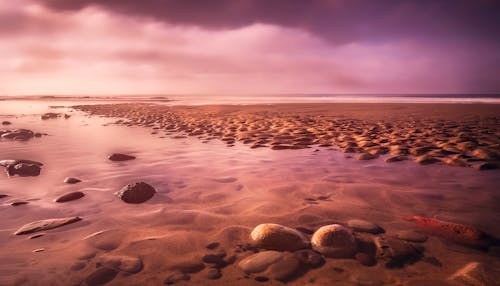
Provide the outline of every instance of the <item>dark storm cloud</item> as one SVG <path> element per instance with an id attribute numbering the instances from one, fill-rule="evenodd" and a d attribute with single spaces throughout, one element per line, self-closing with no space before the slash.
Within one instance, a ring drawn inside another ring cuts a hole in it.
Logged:
<path id="1" fill-rule="evenodd" d="M 492 0 L 434 0 L 406 1 L 384 0 L 267 0 L 100 0 L 41 0 L 50 8 L 60 10 L 78 10 L 90 5 L 96 5 L 118 13 L 149 17 L 172 24 L 189 25 L 218 29 L 242 27 L 254 23 L 265 23 L 304 29 L 335 43 L 341 43 L 361 41 L 385 41 L 395 39 L 425 39 L 434 41 L 479 40 L 494 42 L 500 42 L 500 1 Z"/>

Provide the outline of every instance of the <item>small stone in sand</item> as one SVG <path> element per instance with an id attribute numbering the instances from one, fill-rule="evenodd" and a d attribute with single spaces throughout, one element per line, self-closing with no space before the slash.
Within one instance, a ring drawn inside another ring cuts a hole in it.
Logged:
<path id="1" fill-rule="evenodd" d="M 66 179 L 65 177 L 64 183 L 69 184 L 75 184 L 81 182 L 81 180 L 77 178 L 71 177 L 67 177 Z"/>
<path id="2" fill-rule="evenodd" d="M 294 229 L 283 226 L 277 224 L 268 223 L 264 224 L 261 224 L 254 228 L 251 233 L 251 241 L 258 247 L 274 250 L 290 251 L 294 251 L 300 249 L 306 248 L 308 244 L 307 240 L 304 235 L 300 232 Z"/>
<path id="3" fill-rule="evenodd" d="M 82 219 L 79 217 L 66 217 L 68 218 L 49 219 L 37 221 L 27 224 L 23 226 L 14 233 L 16 235 L 21 235 L 33 233 L 41 231 L 53 229 L 59 227 L 76 222 L 80 221 Z"/>
<path id="4" fill-rule="evenodd" d="M 411 264 L 419 260 L 422 256 L 422 252 L 411 244 L 401 240 L 395 238 L 379 237 L 375 237 L 375 243 L 377 247 L 377 257 L 384 259 L 387 261 L 385 265 L 388 268 L 395 268 L 402 267 L 406 264 Z"/>
<path id="5" fill-rule="evenodd" d="M 138 183 L 129 184 L 125 186 L 118 192 L 115 194 L 126 203 L 137 204 L 142 203 L 152 198 L 157 191 L 150 185 L 144 182 L 136 182 Z"/>
<path id="6" fill-rule="evenodd" d="M 283 258 L 283 253 L 276 251 L 264 251 L 252 255 L 248 257 L 239 262 L 238 266 L 246 273 L 259 273 L 264 271 L 271 265 L 277 261 Z"/>
<path id="7" fill-rule="evenodd" d="M 219 247 L 220 243 L 216 242 L 211 242 L 213 243 L 208 243 L 210 244 L 206 245 L 206 248 L 212 250 L 218 247 Z"/>
<path id="8" fill-rule="evenodd" d="M 45 235 L 45 233 L 40 233 L 33 235 L 28 238 L 29 239 L 33 239 L 41 237 Z"/>
<path id="9" fill-rule="evenodd" d="M 221 251 L 217 253 L 211 253 L 207 254 L 202 257 L 202 261 L 205 263 L 212 264 L 221 264 L 225 256 L 227 255 L 225 251 Z"/>
<path id="10" fill-rule="evenodd" d="M 222 275 L 220 270 L 216 268 L 209 268 L 207 272 L 207 278 L 213 280 L 219 279 Z"/>
<path id="11" fill-rule="evenodd" d="M 9 121 L 2 121 L 2 125 L 8 125 L 13 124 Z"/>
<path id="12" fill-rule="evenodd" d="M 337 224 L 323 226 L 316 231 L 311 238 L 311 242 L 313 249 L 324 255 L 328 257 L 337 258 L 348 258 L 353 257 L 357 249 L 356 241 L 351 231 L 345 227 Z"/>
<path id="13" fill-rule="evenodd" d="M 17 206 L 29 204 L 29 202 L 27 201 L 15 201 L 9 204 L 12 206 Z"/>
<path id="14" fill-rule="evenodd" d="M 359 219 L 352 219 L 348 221 L 347 222 L 347 226 L 353 229 L 354 231 L 365 232 L 374 234 L 383 233 L 384 231 L 381 227 L 371 222 Z"/>
<path id="15" fill-rule="evenodd" d="M 410 230 L 403 230 L 396 233 L 396 237 L 403 240 L 414 242 L 424 242 L 427 240 L 428 236 L 422 233 Z"/>
<path id="16" fill-rule="evenodd" d="M 131 155 L 124 154 L 118 153 L 115 153 L 108 155 L 108 159 L 112 161 L 124 161 L 136 159 L 136 157 Z"/>
<path id="17" fill-rule="evenodd" d="M 74 192 L 72 192 L 61 196 L 55 199 L 55 203 L 56 202 L 60 203 L 67 202 L 79 199 L 85 196 L 86 195 L 82 192 L 78 191 Z"/>
<path id="18" fill-rule="evenodd" d="M 118 273 L 116 270 L 104 267 L 98 269 L 89 275 L 85 280 L 85 284 L 84 285 L 92 286 L 97 285 L 103 285 L 111 281 L 115 278 Z"/>

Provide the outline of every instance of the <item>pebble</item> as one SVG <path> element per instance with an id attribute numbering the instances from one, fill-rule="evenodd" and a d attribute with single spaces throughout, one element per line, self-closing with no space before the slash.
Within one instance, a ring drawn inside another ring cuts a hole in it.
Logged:
<path id="1" fill-rule="evenodd" d="M 328 257 L 337 258 L 348 258 L 353 257 L 357 249 L 356 241 L 351 231 L 347 228 L 338 224 L 333 224 L 329 225 L 323 226 L 316 231 L 311 238 L 311 242 L 313 249 L 324 255 Z"/>
<path id="2" fill-rule="evenodd" d="M 375 243 L 377 247 L 377 257 L 386 261 L 385 267 L 390 268 L 397 268 L 402 267 L 406 264 L 411 264 L 419 260 L 422 256 L 421 250 L 415 247 L 411 244 L 401 240 L 395 238 L 383 237 L 375 237 Z"/>
<path id="3" fill-rule="evenodd" d="M 107 158 L 112 161 L 124 161 L 137 159 L 135 158 L 137 157 L 130 155 L 118 153 L 109 154 Z"/>
<path id="4" fill-rule="evenodd" d="M 52 229 L 69 224 L 83 220 L 79 217 L 68 217 L 66 218 L 49 219 L 32 222 L 25 225 L 18 229 L 14 234 L 19 235 L 29 234 L 33 233 Z"/>
<path id="5" fill-rule="evenodd" d="M 111 281 L 115 278 L 118 273 L 116 270 L 104 267 L 98 269 L 89 275 L 85 280 L 85 284 L 84 285 L 92 286 L 97 285 L 103 285 Z"/>
<path id="6" fill-rule="evenodd" d="M 401 230 L 403 231 L 399 231 L 396 233 L 396 237 L 399 239 L 412 242 L 424 242 L 428 239 L 427 235 L 426 235 L 422 233 L 410 230 Z"/>
<path id="7" fill-rule="evenodd" d="M 251 273 L 259 273 L 264 271 L 271 265 L 277 261 L 283 258 L 283 253 L 276 251 L 264 251 L 252 255 L 246 258 L 239 262 L 238 266 L 246 273 L 250 274 Z"/>
<path id="8" fill-rule="evenodd" d="M 150 185 L 144 182 L 136 182 L 138 183 L 129 184 L 125 186 L 118 192 L 116 194 L 120 199 L 127 203 L 133 204 L 137 204 L 142 203 L 152 198 L 157 191 Z"/>
<path id="9" fill-rule="evenodd" d="M 221 252 L 207 254 L 202 257 L 202 261 L 209 264 L 218 264 L 222 263 L 224 258 L 227 255 L 225 251 L 219 251 Z"/>
<path id="10" fill-rule="evenodd" d="M 66 179 L 65 177 L 64 183 L 71 184 L 75 184 L 81 182 L 81 180 L 77 178 L 71 177 L 67 177 Z"/>
<path id="11" fill-rule="evenodd" d="M 215 249 L 220 246 L 220 243 L 216 242 L 211 242 L 213 243 L 208 243 L 210 244 L 206 245 L 206 248 L 211 250 Z"/>
<path id="12" fill-rule="evenodd" d="M 85 196 L 86 195 L 82 192 L 78 191 L 74 192 L 72 192 L 61 196 L 55 199 L 55 202 L 60 203 L 67 202 L 79 199 Z"/>
<path id="13" fill-rule="evenodd" d="M 374 234 L 383 233 L 384 231 L 381 227 L 371 222 L 359 219 L 352 219 L 348 221 L 347 222 L 347 226 L 353 229 L 354 231 L 365 232 Z"/>
<path id="14" fill-rule="evenodd" d="M 213 280 L 219 279 L 222 275 L 221 271 L 219 269 L 215 268 L 209 268 L 207 272 L 207 278 Z"/>
<path id="15" fill-rule="evenodd" d="M 10 125 L 13 124 L 9 121 L 2 121 L 2 125 Z"/>
<path id="16" fill-rule="evenodd" d="M 307 240 L 303 234 L 295 229 L 290 228 L 277 224 L 268 223 L 264 224 L 261 224 L 255 227 L 252 231 L 250 235 L 252 243 L 258 247 L 273 250 L 290 251 L 294 251 L 300 249 L 306 248 L 308 244 Z"/>
<path id="17" fill-rule="evenodd" d="M 15 201 L 9 204 L 12 206 L 17 206 L 29 204 L 29 202 L 27 201 Z"/>

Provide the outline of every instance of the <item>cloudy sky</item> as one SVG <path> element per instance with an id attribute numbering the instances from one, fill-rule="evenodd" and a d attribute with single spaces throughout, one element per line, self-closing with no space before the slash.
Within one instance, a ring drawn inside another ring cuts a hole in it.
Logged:
<path id="1" fill-rule="evenodd" d="M 121 94 L 310 93 L 500 93 L 500 1 L 492 0 L 365 0 L 64 0 L 14 0 L 0 2 L 0 95 L 31 94 Z"/>

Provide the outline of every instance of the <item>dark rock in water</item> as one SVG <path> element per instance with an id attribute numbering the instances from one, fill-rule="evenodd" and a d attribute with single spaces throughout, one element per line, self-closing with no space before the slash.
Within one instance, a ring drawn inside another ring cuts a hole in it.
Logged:
<path id="1" fill-rule="evenodd" d="M 273 264 L 269 267 L 267 272 L 270 278 L 274 279 L 279 281 L 286 282 L 292 279 L 297 273 L 300 266 L 299 260 L 294 257 L 287 257 Z"/>
<path id="2" fill-rule="evenodd" d="M 173 270 L 177 270 L 183 273 L 195 273 L 199 272 L 205 268 L 205 266 L 203 263 L 196 261 L 183 261 L 185 262 L 180 262 L 170 268 Z"/>
<path id="3" fill-rule="evenodd" d="M 384 229 L 377 225 L 371 222 L 359 219 L 352 219 L 348 221 L 347 222 L 347 226 L 353 229 L 354 231 L 371 233 L 374 234 L 383 233 Z"/>
<path id="4" fill-rule="evenodd" d="M 36 176 L 40 175 L 41 169 L 40 165 L 33 164 L 20 163 L 13 165 L 9 165 L 6 169 L 8 176 L 13 176 L 17 175 L 23 177 L 32 176 Z"/>
<path id="5" fill-rule="evenodd" d="M 114 161 L 124 161 L 136 159 L 136 157 L 135 156 L 118 153 L 114 153 L 108 156 L 108 158 L 109 160 Z"/>
<path id="6" fill-rule="evenodd" d="M 9 204 L 12 206 L 17 206 L 29 204 L 29 202 L 25 201 L 15 201 Z"/>
<path id="7" fill-rule="evenodd" d="M 209 268 L 207 272 L 207 278 L 213 280 L 219 279 L 222 275 L 220 270 L 216 268 Z"/>
<path id="8" fill-rule="evenodd" d="M 303 249 L 305 250 L 301 250 L 294 252 L 294 255 L 302 264 L 312 268 L 316 268 L 321 266 L 323 265 L 325 261 L 322 256 L 318 253 L 312 250 L 308 249 Z"/>
<path id="9" fill-rule="evenodd" d="M 76 192 L 72 192 L 61 196 L 54 200 L 56 202 L 60 203 L 67 202 L 79 199 L 85 196 L 86 195 L 82 192 L 78 191 Z"/>
<path id="10" fill-rule="evenodd" d="M 92 286 L 103 285 L 111 281 L 115 278 L 118 273 L 119 272 L 115 270 L 110 268 L 103 267 L 98 269 L 92 273 L 86 278 L 84 282 L 85 283 L 84 285 Z"/>
<path id="11" fill-rule="evenodd" d="M 311 238 L 311 242 L 313 249 L 324 255 L 328 257 L 337 258 L 348 258 L 353 257 L 357 249 L 357 246 L 355 238 L 350 230 L 340 225 L 336 224 L 329 225 L 323 226 L 317 230 Z"/>
<path id="12" fill-rule="evenodd" d="M 459 285 L 476 286 L 483 286 L 500 285 L 498 278 L 500 276 L 500 272 L 498 269 L 494 269 L 483 264 L 478 262 L 469 263 L 459 270 L 448 279 L 454 282 L 461 284 Z"/>
<path id="13" fill-rule="evenodd" d="M 34 132 L 30 130 L 24 129 L 16 129 L 11 131 L 9 130 L 2 132 L 1 137 L 3 139 L 7 139 L 21 141 L 25 141 L 30 139 L 34 137 Z"/>
<path id="14" fill-rule="evenodd" d="M 2 121 L 2 125 L 8 125 L 13 124 L 9 121 Z"/>
<path id="15" fill-rule="evenodd" d="M 81 180 L 77 178 L 71 177 L 67 177 L 66 179 L 65 177 L 64 183 L 71 184 L 75 184 L 81 182 Z"/>
<path id="16" fill-rule="evenodd" d="M 206 248 L 212 250 L 218 247 L 219 247 L 220 243 L 216 242 L 211 242 L 213 243 L 208 243 L 210 244 L 206 245 Z"/>
<path id="17" fill-rule="evenodd" d="M 414 263 L 419 260 L 422 256 L 422 252 L 411 244 L 401 240 L 393 238 L 383 237 L 376 237 L 375 242 L 377 246 L 377 257 L 386 261 L 385 267 L 389 268 L 393 268 L 402 267 L 406 264 L 410 264 Z"/>
<path id="18" fill-rule="evenodd" d="M 0 199 L 7 197 L 8 197 L 8 195 L 2 194 L 0 194 Z"/>
<path id="19" fill-rule="evenodd" d="M 187 274 L 179 272 L 169 275 L 165 280 L 164 283 L 166 285 L 171 285 L 181 281 L 188 281 L 190 280 L 190 276 Z"/>
<path id="20" fill-rule="evenodd" d="M 460 224 L 442 221 L 436 219 L 417 216 L 411 216 L 410 220 L 414 221 L 418 229 L 430 235 L 435 235 L 456 243 L 475 248 L 486 249 L 492 244 L 495 239 L 486 233 L 473 227 L 462 224 Z"/>
<path id="21" fill-rule="evenodd" d="M 376 259 L 372 256 L 368 255 L 369 254 L 359 252 L 355 255 L 355 259 L 361 263 L 362 265 L 369 266 L 373 266 L 377 263 Z"/>
<path id="22" fill-rule="evenodd" d="M 129 184 L 124 187 L 118 192 L 116 193 L 118 197 L 122 199 L 125 203 L 137 204 L 142 203 L 152 198 L 157 191 L 150 185 L 144 182 L 136 182 L 138 183 Z"/>
<path id="23" fill-rule="evenodd" d="M 20 235 L 29 234 L 41 231 L 49 230 L 69 224 L 83 220 L 79 217 L 66 217 L 68 218 L 49 219 L 37 221 L 27 224 L 23 226 L 14 233 L 16 235 Z"/>

